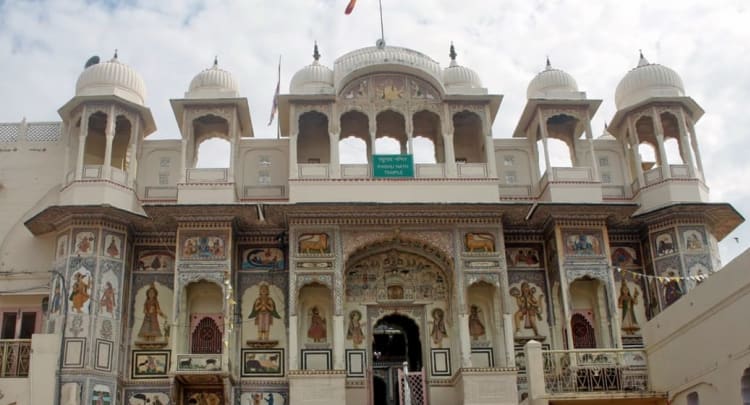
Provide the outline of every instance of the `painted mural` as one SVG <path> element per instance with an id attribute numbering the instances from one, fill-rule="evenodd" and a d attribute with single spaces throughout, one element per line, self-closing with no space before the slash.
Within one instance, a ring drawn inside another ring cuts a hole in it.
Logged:
<path id="1" fill-rule="evenodd" d="M 387 252 L 378 253 L 360 260 L 350 266 L 345 275 L 345 288 L 346 300 L 350 302 L 425 299 L 438 300 L 446 300 L 449 295 L 449 285 L 445 274 L 437 265 L 421 256 L 405 252 L 392 250 Z"/>
<path id="2" fill-rule="evenodd" d="M 64 234 L 57 239 L 56 248 L 56 259 L 61 259 L 65 257 L 67 255 L 68 251 L 68 234 Z"/>
<path id="3" fill-rule="evenodd" d="M 77 233 L 75 237 L 74 254 L 80 257 L 85 257 L 92 256 L 96 250 L 96 240 L 95 233 L 91 231 L 83 231 Z"/>
<path id="4" fill-rule="evenodd" d="M 253 392 L 246 392 L 241 395 L 240 402 L 241 405 L 287 405 L 285 393 L 260 391 L 255 391 Z"/>
<path id="5" fill-rule="evenodd" d="M 347 334 L 346 338 L 352 341 L 353 346 L 357 348 L 363 343 L 364 339 L 364 334 L 362 328 L 362 313 L 358 310 L 354 310 L 349 313 L 349 321 L 347 329 Z"/>
<path id="6" fill-rule="evenodd" d="M 473 341 L 484 340 L 486 333 L 486 329 L 482 320 L 483 316 L 483 311 L 476 305 L 472 305 L 470 306 L 468 322 L 469 326 L 469 333 Z"/>
<path id="7" fill-rule="evenodd" d="M 298 252 L 302 254 L 326 254 L 331 253 L 331 247 L 329 241 L 329 235 L 326 233 L 307 233 L 305 234 L 301 234 L 298 239 Z"/>
<path id="8" fill-rule="evenodd" d="M 183 239 L 181 245 L 181 251 L 180 260 L 226 260 L 226 249 L 225 242 L 226 238 L 222 235 L 208 234 L 203 234 L 194 236 L 191 234 Z"/>
<path id="9" fill-rule="evenodd" d="M 695 227 L 680 227 L 679 229 L 682 245 L 685 251 L 691 253 L 702 252 L 708 250 L 708 245 L 703 227 Z"/>
<path id="10" fill-rule="evenodd" d="M 505 250 L 506 254 L 506 261 L 509 267 L 514 268 L 541 268 L 543 264 L 542 261 L 541 245 L 533 244 L 535 245 L 507 245 Z"/>
<path id="11" fill-rule="evenodd" d="M 248 344 L 252 346 L 260 345 L 274 347 L 285 335 L 286 329 L 284 325 L 285 302 L 283 292 L 276 286 L 263 282 L 246 289 L 242 297 L 242 312 L 250 322 L 243 322 L 243 334 L 248 340 Z"/>
<path id="12" fill-rule="evenodd" d="M 603 250 L 601 233 L 597 231 L 585 230 L 579 231 L 565 231 L 563 234 L 564 239 L 566 256 L 598 256 L 603 254 Z"/>
<path id="13" fill-rule="evenodd" d="M 431 313 L 431 325 L 430 334 L 433 347 L 442 347 L 444 339 L 448 338 L 447 327 L 446 329 L 445 311 L 440 308 L 434 308 Z"/>
<path id="14" fill-rule="evenodd" d="M 165 272 L 172 272 L 174 269 L 175 258 L 172 252 L 164 250 L 139 250 L 137 256 L 135 270 L 138 271 Z"/>
<path id="15" fill-rule="evenodd" d="M 93 284 L 93 280 L 91 272 L 86 267 L 81 266 L 72 274 L 70 286 L 69 304 L 70 312 L 75 313 L 90 313 L 91 297 L 91 291 Z"/>
<path id="16" fill-rule="evenodd" d="M 61 311 L 63 302 L 62 291 L 62 281 L 59 277 L 55 277 L 52 282 L 53 288 L 52 286 L 51 293 L 49 303 L 49 310 L 50 314 L 59 314 Z"/>
<path id="17" fill-rule="evenodd" d="M 310 311 L 309 328 L 308 326 L 307 337 L 313 342 L 317 343 L 322 342 L 326 342 L 327 338 L 327 323 L 326 318 L 322 315 L 320 310 L 318 306 L 313 306 Z"/>
<path id="18" fill-rule="evenodd" d="M 707 254 L 702 255 L 685 255 L 685 262 L 687 277 L 685 281 L 688 291 L 699 284 L 712 273 L 711 260 L 710 256 Z"/>
<path id="19" fill-rule="evenodd" d="M 618 267 L 637 267 L 641 266 L 641 261 L 637 251 L 637 246 L 613 246 L 611 249 L 611 257 L 612 265 Z"/>
<path id="20" fill-rule="evenodd" d="M 91 405 L 108 405 L 112 404 L 112 397 L 110 389 L 108 386 L 101 384 L 97 384 L 93 386 L 91 401 Z"/>
<path id="21" fill-rule="evenodd" d="M 127 401 L 127 405 L 171 405 L 172 403 L 170 399 L 168 394 L 163 392 L 130 392 L 126 394 Z"/>
<path id="22" fill-rule="evenodd" d="M 260 248 L 254 247 L 252 248 L 242 249 L 240 260 L 242 270 L 283 270 L 285 267 L 284 253 L 281 249 L 272 247 Z"/>
<path id="23" fill-rule="evenodd" d="M 629 282 L 623 277 L 620 282 L 620 286 L 617 301 L 618 312 L 620 313 L 621 329 L 624 333 L 630 335 L 634 334 L 640 330 L 640 325 L 639 316 L 642 312 L 643 305 L 642 295 L 640 286 Z"/>
<path id="24" fill-rule="evenodd" d="M 104 239 L 103 250 L 103 255 L 111 258 L 120 259 L 122 258 L 122 251 L 123 247 L 122 242 L 122 237 L 114 234 L 107 234 Z"/>
<path id="25" fill-rule="evenodd" d="M 549 334 L 549 328 L 547 324 L 546 293 L 546 285 L 544 272 L 540 271 L 531 272 L 527 271 L 514 271 L 509 273 L 509 292 L 512 302 L 514 337 L 519 338 L 534 338 L 538 340 L 544 340 Z"/>
<path id="26" fill-rule="evenodd" d="M 132 339 L 138 347 L 163 347 L 168 344 L 171 327 L 169 321 L 171 318 L 171 305 L 173 297 L 173 291 L 157 281 L 153 281 L 147 285 L 142 286 L 136 293 L 133 310 L 133 334 Z"/>
<path id="27" fill-rule="evenodd" d="M 674 303 L 686 293 L 682 282 L 679 277 L 682 275 L 679 257 L 674 256 L 662 259 L 656 261 L 656 272 L 658 277 L 665 277 L 659 286 L 661 294 L 662 302 L 665 307 Z"/>
<path id="28" fill-rule="evenodd" d="M 185 392 L 186 405 L 225 405 L 222 389 L 190 389 Z"/>
<path id="29" fill-rule="evenodd" d="M 654 251 L 656 257 L 660 257 L 678 252 L 678 248 L 674 234 L 672 230 L 667 231 L 661 232 L 653 236 L 654 244 Z"/>
<path id="30" fill-rule="evenodd" d="M 466 233 L 464 236 L 464 251 L 472 253 L 477 252 L 481 252 L 490 253 L 495 252 L 495 236 L 489 233 Z"/>
<path id="31" fill-rule="evenodd" d="M 112 271 L 106 271 L 101 274 L 99 288 L 96 295 L 98 306 L 98 312 L 100 316 L 111 318 L 116 318 L 119 311 L 118 305 L 119 293 L 119 285 L 118 276 Z"/>

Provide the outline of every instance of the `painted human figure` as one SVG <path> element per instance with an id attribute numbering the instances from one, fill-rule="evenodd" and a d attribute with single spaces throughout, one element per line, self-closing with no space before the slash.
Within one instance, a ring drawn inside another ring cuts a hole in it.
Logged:
<path id="1" fill-rule="evenodd" d="M 313 339 L 314 342 L 318 342 L 325 341 L 327 336 L 326 327 L 326 320 L 320 315 L 318 307 L 314 306 L 311 311 L 311 315 L 310 326 L 307 333 L 309 339 Z"/>
<path id="2" fill-rule="evenodd" d="M 115 305 L 115 291 L 111 283 L 112 282 L 107 281 L 103 290 L 100 300 L 100 307 L 112 316 Z"/>
<path id="3" fill-rule="evenodd" d="M 112 237 L 108 246 L 106 250 L 107 254 L 111 257 L 119 257 L 119 251 L 118 244 L 116 240 L 116 238 Z"/>
<path id="4" fill-rule="evenodd" d="M 516 298 L 518 309 L 514 315 L 515 331 L 516 335 L 519 332 L 522 321 L 524 324 L 524 328 L 533 330 L 535 336 L 540 336 L 537 325 L 537 320 L 542 320 L 542 311 L 540 302 L 543 302 L 543 293 L 536 297 L 536 288 L 530 286 L 527 281 L 522 282 L 520 291 L 515 287 L 511 288 L 510 295 Z"/>
<path id="5" fill-rule="evenodd" d="M 274 318 L 280 319 L 280 315 L 278 314 L 274 300 L 269 296 L 269 286 L 266 284 L 261 284 L 259 288 L 259 295 L 254 302 L 252 310 L 247 319 L 254 319 L 254 322 L 258 329 L 258 340 L 268 340 L 271 326 Z"/>
<path id="6" fill-rule="evenodd" d="M 624 277 L 621 281 L 620 295 L 618 298 L 618 307 L 622 309 L 622 324 L 621 326 L 622 330 L 628 333 L 632 333 L 640 329 L 636 317 L 634 308 L 638 301 L 639 294 L 638 290 L 635 290 L 635 294 L 632 294 Z"/>
<path id="7" fill-rule="evenodd" d="M 480 309 L 475 305 L 471 305 L 469 317 L 468 321 L 469 325 L 469 333 L 473 340 L 477 340 L 486 334 L 485 328 L 479 316 Z"/>
<path id="8" fill-rule="evenodd" d="M 75 281 L 71 288 L 71 292 L 70 299 L 72 303 L 73 310 L 78 313 L 82 313 L 84 304 L 89 300 L 90 296 L 88 292 L 89 284 L 86 280 L 86 276 L 82 273 L 76 273 L 74 277 L 75 277 Z"/>
<path id="9" fill-rule="evenodd" d="M 667 306 L 671 305 L 679 299 L 683 295 L 683 291 L 679 281 L 675 279 L 676 275 L 674 271 L 669 271 L 668 274 L 669 280 L 666 284 L 664 288 L 665 293 L 665 301 Z"/>
<path id="10" fill-rule="evenodd" d="M 84 235 L 85 236 L 81 237 L 77 244 L 77 253 L 82 254 L 88 254 L 90 251 L 93 240 L 93 237 L 88 236 Z"/>
<path id="11" fill-rule="evenodd" d="M 62 297 L 60 288 L 61 288 L 59 284 L 56 284 L 55 286 L 51 304 L 50 311 L 53 315 L 59 313 L 61 306 L 62 302 Z"/>
<path id="12" fill-rule="evenodd" d="M 158 291 L 153 282 L 146 292 L 146 298 L 143 309 L 144 317 L 138 336 L 146 340 L 150 341 L 162 336 L 158 317 L 160 316 L 166 318 L 166 315 L 162 312 L 158 298 Z"/>
<path id="13" fill-rule="evenodd" d="M 448 336 L 447 331 L 445 324 L 444 318 L 444 314 L 443 309 L 437 308 L 432 311 L 433 325 L 431 333 L 431 336 L 433 340 L 433 343 L 439 346 L 444 338 Z"/>
<path id="14" fill-rule="evenodd" d="M 349 319 L 350 320 L 349 325 L 347 332 L 347 339 L 352 340 L 355 348 L 359 346 L 363 342 L 364 338 L 363 333 L 360 322 L 361 320 L 361 313 L 357 310 L 350 312 Z"/>
<path id="15" fill-rule="evenodd" d="M 266 400 L 267 405 L 274 405 L 274 399 L 272 394 L 270 392 L 265 399 L 264 397 L 265 402 Z"/>

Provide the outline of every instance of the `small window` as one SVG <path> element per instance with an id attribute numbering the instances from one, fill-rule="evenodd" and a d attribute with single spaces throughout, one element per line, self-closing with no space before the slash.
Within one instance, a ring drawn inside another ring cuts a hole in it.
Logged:
<path id="1" fill-rule="evenodd" d="M 170 166 L 170 158 L 168 157 L 161 157 L 160 160 L 160 167 L 163 168 L 169 168 Z"/>
<path id="2" fill-rule="evenodd" d="M 608 157 L 600 157 L 599 160 L 599 166 L 602 167 L 608 167 L 609 165 L 609 161 Z"/>
<path id="3" fill-rule="evenodd" d="M 0 339 L 30 339 L 32 334 L 37 332 L 37 321 L 39 317 L 38 313 L 34 311 L 27 311 L 16 310 L 12 311 L 3 311 L 0 335 Z"/>
<path id="4" fill-rule="evenodd" d="M 259 158 L 259 166 L 262 167 L 270 167 L 271 165 L 271 160 L 269 155 L 261 155 Z"/>
<path id="5" fill-rule="evenodd" d="M 467 163 L 467 159 L 462 157 L 458 158 L 456 158 L 456 163 L 459 164 L 463 164 Z"/>
<path id="6" fill-rule="evenodd" d="M 514 156 L 512 155 L 507 155 L 505 156 L 504 157 L 504 166 L 513 166 L 514 164 Z"/>
<path id="7" fill-rule="evenodd" d="M 505 180 L 506 184 L 515 184 L 517 183 L 517 179 L 516 172 L 514 171 L 507 171 L 505 174 Z"/>
<path id="8" fill-rule="evenodd" d="M 608 173 L 602 173 L 601 175 L 602 183 L 606 184 L 610 184 L 612 183 L 611 179 L 611 175 Z"/>
<path id="9" fill-rule="evenodd" d="M 167 185 L 169 182 L 169 175 L 165 174 L 160 174 L 159 177 L 159 185 Z"/>
<path id="10" fill-rule="evenodd" d="M 692 392 L 687 395 L 687 405 L 698 405 L 700 404 L 698 392 Z"/>

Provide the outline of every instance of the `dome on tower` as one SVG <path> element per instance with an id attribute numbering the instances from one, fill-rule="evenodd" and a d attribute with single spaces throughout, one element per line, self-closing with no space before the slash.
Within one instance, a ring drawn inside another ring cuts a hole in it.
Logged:
<path id="1" fill-rule="evenodd" d="M 527 99 L 539 98 L 546 99 L 562 99 L 579 98 L 580 95 L 576 81 L 572 76 L 563 70 L 552 68 L 550 61 L 547 59 L 546 67 L 532 79 L 527 88 Z"/>
<path id="2" fill-rule="evenodd" d="M 212 67 L 204 70 L 196 75 L 191 81 L 188 92 L 184 93 L 186 98 L 234 98 L 239 97 L 238 84 L 231 73 L 218 67 L 218 61 L 215 59 Z"/>
<path id="3" fill-rule="evenodd" d="M 317 44 L 315 44 L 313 57 L 314 57 L 313 63 L 297 71 L 292 78 L 290 84 L 290 93 L 297 94 L 332 94 L 334 91 L 334 74 L 331 69 L 319 63 L 320 56 Z"/>
<path id="4" fill-rule="evenodd" d="M 139 105 L 145 105 L 146 90 L 145 85 L 141 77 L 134 69 L 127 65 L 119 62 L 116 51 L 114 57 L 108 61 L 100 63 L 93 62 L 92 64 L 87 63 L 87 67 L 80 75 L 76 84 L 76 96 L 105 96 L 114 95 Z"/>
<path id="5" fill-rule="evenodd" d="M 638 65 L 626 74 L 617 86 L 615 94 L 615 103 L 617 108 L 620 109 L 633 105 L 650 98 L 655 97 L 681 97 L 685 95 L 683 81 L 678 74 L 673 70 L 667 67 L 657 64 L 651 64 L 641 53 Z"/>
<path id="6" fill-rule="evenodd" d="M 450 53 L 451 61 L 449 66 L 443 70 L 443 83 L 446 89 L 446 91 L 451 93 L 471 91 L 470 89 L 482 89 L 482 84 L 479 75 L 472 69 L 459 65 L 456 61 L 456 54 L 454 46 L 451 43 Z"/>

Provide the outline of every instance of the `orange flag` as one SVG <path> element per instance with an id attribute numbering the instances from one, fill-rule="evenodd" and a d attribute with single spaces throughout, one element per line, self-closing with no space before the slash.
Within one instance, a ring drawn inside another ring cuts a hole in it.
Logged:
<path id="1" fill-rule="evenodd" d="M 345 10 L 345 14 L 348 15 L 350 15 L 351 14 L 356 3 L 356 0 L 350 0 Z"/>

